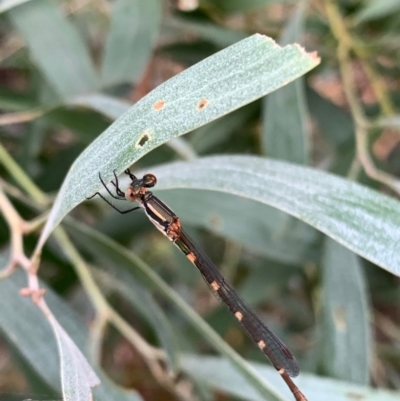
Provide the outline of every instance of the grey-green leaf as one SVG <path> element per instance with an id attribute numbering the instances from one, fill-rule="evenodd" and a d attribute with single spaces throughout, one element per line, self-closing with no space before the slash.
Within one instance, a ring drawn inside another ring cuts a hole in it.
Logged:
<path id="1" fill-rule="evenodd" d="M 30 299 L 19 296 L 19 289 L 26 285 L 26 278 L 24 272 L 20 270 L 7 279 L 0 280 L 0 291 L 2 298 L 5 302 L 0 302 L 0 328 L 2 333 L 19 351 L 45 382 L 57 392 L 61 392 L 60 379 L 60 366 L 54 334 L 46 318 L 36 305 Z M 88 342 L 88 334 L 84 322 L 80 320 L 74 311 L 54 294 L 51 289 L 46 288 L 45 300 L 62 326 L 61 330 L 57 328 L 58 335 L 62 336 L 63 350 L 69 352 L 65 347 L 70 348 L 70 339 L 65 341 L 65 335 L 61 332 L 67 332 L 74 342 L 78 348 L 84 352 Z M 93 390 L 96 401 L 139 401 L 142 399 L 133 391 L 126 391 L 120 387 L 113 384 L 101 371 L 96 371 L 101 380 L 101 384 Z M 82 385 L 95 384 L 94 376 L 88 374 L 89 382 Z M 67 358 L 74 358 L 75 352 L 74 350 Z"/>
<path id="2" fill-rule="evenodd" d="M 18 6 L 30 0 L 1 0 L 0 3 L 0 13 L 2 13 L 9 10 L 14 7 Z"/>
<path id="3" fill-rule="evenodd" d="M 264 204 L 244 198 L 221 192 L 194 190 L 180 190 L 155 191 L 174 211 L 181 218 L 182 222 L 207 228 L 221 235 L 271 258 L 289 264 L 299 265 L 309 260 L 311 243 L 315 240 L 315 230 L 294 218 L 290 218 L 287 226 L 283 226 L 280 232 L 276 230 L 277 225 L 281 227 L 281 218 L 284 213 Z M 268 216 L 263 219 L 259 216 Z"/>
<path id="4" fill-rule="evenodd" d="M 305 73 L 319 63 L 319 58 L 314 54 L 308 54 L 296 44 L 282 48 L 269 38 L 257 34 L 245 39 L 230 47 L 204 60 L 161 85 L 137 103 L 113 124 L 84 151 L 72 166 L 59 193 L 41 237 L 39 246 L 42 245 L 52 230 L 71 209 L 100 188 L 98 173 L 101 173 L 106 182 L 112 179 L 114 169 L 120 172 L 151 150 L 172 138 L 182 135 L 248 103 L 284 85 Z"/>
<path id="5" fill-rule="evenodd" d="M 155 168 L 151 170 L 158 178 L 158 187 L 168 189 L 179 188 L 205 189 L 238 195 L 270 205 L 298 218 L 316 228 L 351 250 L 396 275 L 400 275 L 400 250 L 399 246 L 400 230 L 400 203 L 394 199 L 361 185 L 319 170 L 252 156 L 216 156 L 199 159 L 189 163 L 181 162 Z M 268 219 L 267 215 L 259 217 Z"/>
<path id="6" fill-rule="evenodd" d="M 125 83 L 137 82 L 143 73 L 145 67 L 151 55 L 152 49 L 159 30 L 162 4 L 160 0 L 118 0 L 113 3 L 113 10 L 111 20 L 111 26 L 105 49 L 104 58 L 102 65 L 102 85 L 107 86 Z"/>
<path id="7" fill-rule="evenodd" d="M 129 110 L 132 104 L 120 99 L 100 93 L 95 93 L 87 95 L 80 96 L 72 100 L 70 104 L 77 106 L 81 106 L 89 108 L 95 110 L 113 120 L 117 119 L 123 114 Z"/>
<path id="8" fill-rule="evenodd" d="M 196 379 L 206 384 L 213 389 L 221 391 L 236 398 L 252 401 L 265 401 L 262 397 L 249 386 L 231 366 L 227 361 L 220 358 L 212 357 L 202 357 L 190 355 L 182 356 L 182 365 L 187 374 L 196 377 Z M 357 400 L 380 401 L 396 401 L 398 398 L 398 392 L 367 387 L 333 379 L 320 377 L 312 375 L 303 372 L 299 377 L 295 379 L 297 385 L 310 401 L 348 401 Z M 261 376 L 268 380 L 276 375 L 276 371 L 272 368 L 263 364 L 257 363 L 251 363 L 251 366 L 258 371 Z M 292 400 L 293 398 L 283 381 L 276 384 L 278 390 L 286 395 L 286 400 Z"/>
<path id="9" fill-rule="evenodd" d="M 270 157 L 305 165 L 309 163 L 310 133 L 310 126 L 304 87 L 304 78 L 300 77 L 299 79 L 272 93 L 263 99 L 263 122 L 262 143 L 263 153 Z M 280 45 L 286 45 L 293 42 L 301 42 L 304 29 L 304 13 L 307 1 L 301 0 L 294 11 L 283 32 L 280 41 Z M 275 236 L 285 231 L 290 231 L 287 228 L 293 225 L 292 220 L 286 215 L 275 209 L 271 214 L 275 214 L 275 220 L 279 222 L 275 226 Z M 309 229 L 303 226 L 304 233 Z"/>
<path id="10" fill-rule="evenodd" d="M 48 319 L 54 331 L 57 342 L 59 352 L 61 367 L 61 377 L 62 393 L 65 401 L 86 401 L 92 398 L 92 393 L 91 388 L 100 384 L 100 381 L 87 361 L 73 341 L 66 332 L 53 315 L 49 315 Z"/>
<path id="11" fill-rule="evenodd" d="M 164 22 L 165 28 L 169 30 L 176 30 L 176 36 L 180 36 L 188 34 L 197 36 L 203 39 L 211 42 L 223 48 L 229 46 L 238 41 L 243 39 L 249 35 L 239 30 L 230 29 L 226 27 L 221 27 L 213 23 L 202 20 L 187 18 L 183 18 L 181 15 L 177 18 L 171 17 Z"/>
<path id="12" fill-rule="evenodd" d="M 321 343 L 324 366 L 328 369 L 330 376 L 353 383 L 368 385 L 370 368 L 372 346 L 371 342 L 370 315 L 368 305 L 367 292 L 365 280 L 359 259 L 355 254 L 331 239 L 326 238 L 323 260 L 322 316 L 320 320 L 324 323 L 321 331 L 323 339 Z"/>
<path id="13" fill-rule="evenodd" d="M 93 91 L 96 87 L 96 78 L 87 49 L 74 26 L 62 15 L 61 11 L 55 2 L 48 0 L 40 0 L 38 1 L 31 1 L 9 10 L 7 14 L 13 23 L 23 36 L 29 51 L 34 59 L 37 66 L 59 97 L 65 101 L 77 95 Z"/>
<path id="14" fill-rule="evenodd" d="M 263 107 L 263 129 L 262 142 L 264 154 L 271 157 L 289 161 L 300 164 L 308 164 L 310 135 L 309 128 L 309 119 L 306 102 L 303 77 L 302 77 L 264 98 Z M 299 42 L 303 33 L 303 17 L 306 3 L 301 1 L 291 18 L 283 33 L 280 43 L 283 45 L 294 42 Z"/>
<path id="15" fill-rule="evenodd" d="M 400 2 L 397 0 L 387 0 L 383 1 L 379 0 L 371 0 L 368 2 L 364 2 L 366 3 L 363 7 L 354 18 L 355 22 L 360 23 L 376 20 L 382 18 L 387 17 L 392 14 L 394 14 L 400 10 Z"/>

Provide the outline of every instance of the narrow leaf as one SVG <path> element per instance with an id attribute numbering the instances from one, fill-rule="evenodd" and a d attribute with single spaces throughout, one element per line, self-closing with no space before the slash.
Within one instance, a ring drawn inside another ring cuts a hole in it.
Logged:
<path id="1" fill-rule="evenodd" d="M 96 86 L 96 77 L 86 48 L 76 29 L 62 14 L 56 3 L 48 0 L 31 1 L 9 10 L 7 14 L 13 23 L 23 36 L 29 50 L 37 66 L 59 97 L 65 101 L 77 95 L 93 91 Z"/>
<path id="2" fill-rule="evenodd" d="M 295 81 L 276 91 L 265 98 L 263 104 L 263 139 L 262 143 L 264 153 L 270 157 L 276 158 L 300 164 L 308 164 L 310 135 L 309 128 L 309 119 L 305 97 L 303 76 Z M 301 37 L 303 33 L 303 19 L 306 2 L 301 1 L 298 6 L 283 33 L 280 44 L 285 45 L 289 43 L 301 41 Z"/>
<path id="3" fill-rule="evenodd" d="M 95 110 L 113 120 L 117 119 L 123 114 L 129 110 L 132 104 L 120 99 L 110 96 L 99 93 L 95 93 L 78 97 L 72 100 L 71 104 L 77 106 L 81 106 Z"/>
<path id="4" fill-rule="evenodd" d="M 88 363 L 86 359 L 69 336 L 58 322 L 52 314 L 48 318 L 56 337 L 58 346 L 61 364 L 61 379 L 63 396 L 65 401 L 86 401 L 92 399 L 92 393 L 91 388 L 100 384 L 100 381 Z"/>
<path id="5" fill-rule="evenodd" d="M 175 163 L 152 169 L 152 172 L 159 178 L 157 188 L 162 189 L 183 188 L 204 189 L 234 194 L 270 205 L 298 218 L 316 228 L 349 249 L 396 275 L 400 275 L 400 250 L 397 242 L 400 237 L 400 202 L 371 189 L 325 172 L 292 164 L 250 156 L 216 156 L 199 159 L 189 163 L 183 162 Z"/>
<path id="6" fill-rule="evenodd" d="M 262 145 L 264 154 L 270 157 L 293 162 L 299 164 L 307 165 L 309 161 L 310 135 L 309 128 L 310 128 L 304 88 L 304 78 L 301 77 L 295 81 L 276 91 L 263 99 L 263 122 Z M 282 34 L 280 41 L 281 46 L 293 42 L 301 42 L 304 29 L 304 13 L 306 5 L 306 1 L 300 1 Z M 289 216 L 275 209 L 272 213 L 276 215 L 275 219 L 278 223 L 275 227 L 275 237 L 284 232 L 289 233 L 291 228 L 294 224 Z M 305 233 L 308 229 L 304 225 Z"/>
<path id="7" fill-rule="evenodd" d="M 310 88 L 308 88 L 307 95 L 307 102 L 313 118 L 317 123 L 322 135 L 330 141 L 337 148 L 343 145 L 348 146 L 349 142 L 354 141 L 354 124 L 353 119 L 350 113 L 336 105 L 329 100 L 323 97 Z"/>
<path id="8" fill-rule="evenodd" d="M 169 205 L 180 218 L 184 224 L 189 224 L 206 228 L 226 238 L 230 239 L 270 258 L 288 264 L 299 265 L 309 261 L 311 244 L 316 239 L 315 230 L 291 217 L 291 223 L 280 232 L 276 231 L 276 227 L 281 225 L 281 212 L 267 205 L 248 199 L 220 192 L 195 190 L 173 190 L 159 191 L 155 188 L 158 195 Z"/>
<path id="9" fill-rule="evenodd" d="M 236 29 L 229 29 L 206 21 L 193 18 L 185 18 L 179 15 L 179 18 L 168 18 L 165 23 L 167 30 L 176 29 L 176 35 L 182 36 L 188 33 L 188 34 L 198 36 L 203 39 L 213 43 L 223 48 L 231 45 L 247 37 L 247 34 Z"/>
<path id="10" fill-rule="evenodd" d="M 12 8 L 20 5 L 30 0 L 1 0 L 0 3 L 0 13 L 7 11 Z"/>
<path id="11" fill-rule="evenodd" d="M 60 373 L 60 365 L 54 333 L 44 315 L 30 299 L 19 295 L 19 289 L 26 285 L 25 273 L 20 270 L 7 279 L 0 280 L 0 291 L 2 298 L 8 302 L 0 302 L 0 329 L 5 338 L 13 344 L 25 359 L 47 384 L 57 392 L 61 392 Z M 50 308 L 64 329 L 56 328 L 57 334 L 61 339 L 63 350 L 70 354 L 69 350 L 77 347 L 71 346 L 70 339 L 65 339 L 65 330 L 83 352 L 88 344 L 88 333 L 84 324 L 70 307 L 53 293 L 51 289 L 46 288 L 45 298 Z M 97 371 L 97 375 L 101 380 L 101 384 L 93 390 L 96 401 L 140 401 L 140 397 L 133 391 L 126 391 L 106 378 L 101 371 Z M 91 374 L 83 373 L 93 385 L 95 383 L 94 376 Z M 76 353 L 73 349 L 71 354 L 66 358 L 71 359 L 76 358 Z M 75 362 L 81 364 L 81 360 L 78 356 Z M 86 365 L 84 371 L 88 372 Z"/>
<path id="12" fill-rule="evenodd" d="M 255 392 L 235 371 L 225 359 L 213 357 L 203 357 L 187 355 L 182 358 L 183 369 L 189 374 L 217 391 L 221 391 L 233 397 L 251 401 L 264 401 L 265 399 Z M 295 380 L 297 385 L 301 388 L 309 401 L 346 401 L 357 400 L 380 401 L 393 401 L 398 400 L 398 392 L 367 387 L 362 386 L 342 381 L 325 378 L 304 373 Z M 277 373 L 274 369 L 263 364 L 252 362 L 251 366 L 255 368 L 261 376 L 268 380 Z M 277 388 L 286 395 L 287 400 L 293 399 L 284 383 L 277 383 Z"/>
<path id="13" fill-rule="evenodd" d="M 103 86 L 136 82 L 140 78 L 149 59 L 157 36 L 160 23 L 161 11 L 161 0 L 118 0 L 113 3 L 113 11 L 111 19 L 111 26 L 106 45 L 102 69 L 102 82 Z"/>
<path id="14" fill-rule="evenodd" d="M 332 377 L 359 384 L 368 385 L 371 359 L 371 331 L 369 322 L 370 318 L 365 281 L 358 257 L 353 253 L 327 237 L 325 244 L 325 248 L 323 260 L 323 281 L 322 296 L 323 305 L 322 316 L 323 326 L 322 335 L 324 339 L 322 343 L 324 359 L 323 363 Z"/>
<path id="15" fill-rule="evenodd" d="M 318 57 L 314 54 L 307 54 L 297 45 L 280 48 L 269 38 L 259 35 L 254 35 L 204 60 L 161 85 L 137 103 L 89 146 L 74 163 L 60 191 L 40 240 L 39 249 L 52 230 L 69 211 L 84 199 L 95 192 L 100 188 L 98 175 L 100 171 L 107 182 L 112 178 L 114 169 L 120 172 L 151 150 L 171 139 L 199 127 L 272 91 L 303 74 L 319 63 Z"/>
<path id="16" fill-rule="evenodd" d="M 400 2 L 397 0 L 386 0 L 383 2 L 379 0 L 369 0 L 369 2 L 365 2 L 362 9 L 358 13 L 354 18 L 355 22 L 362 23 L 379 19 L 393 15 L 400 10 Z"/>

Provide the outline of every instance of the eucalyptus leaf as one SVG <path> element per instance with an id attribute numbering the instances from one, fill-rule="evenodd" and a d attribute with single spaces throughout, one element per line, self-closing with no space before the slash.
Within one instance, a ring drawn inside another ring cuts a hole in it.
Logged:
<path id="1" fill-rule="evenodd" d="M 289 161 L 300 164 L 308 164 L 310 143 L 311 136 L 309 119 L 304 88 L 304 80 L 301 76 L 298 80 L 289 84 L 266 97 L 263 102 L 263 150 L 265 154 L 271 157 Z M 285 29 L 279 42 L 283 46 L 293 42 L 300 42 L 304 30 L 303 23 L 304 13 L 306 5 L 306 1 L 300 1 Z"/>
<path id="2" fill-rule="evenodd" d="M 288 163 L 251 156 L 215 156 L 202 158 L 191 162 L 178 162 L 152 169 L 152 173 L 158 177 L 158 189 L 186 188 L 219 191 L 255 200 L 274 207 L 300 219 L 324 233 L 349 249 L 396 275 L 400 275 L 400 250 L 398 244 L 400 233 L 400 202 L 361 185 L 315 169 L 294 165 Z M 267 215 L 259 217 L 268 219 Z"/>
<path id="3" fill-rule="evenodd" d="M 341 146 L 348 146 L 349 142 L 354 142 L 354 125 L 352 117 L 350 113 L 331 102 L 329 99 L 323 97 L 309 87 L 307 93 L 307 101 L 310 111 L 314 120 L 317 122 L 323 136 L 328 139 L 332 144 L 338 148 Z"/>
<path id="4" fill-rule="evenodd" d="M 371 366 L 371 349 L 373 349 L 371 342 L 372 335 L 370 327 L 370 314 L 368 303 L 367 290 L 362 268 L 358 257 L 353 253 L 327 237 L 325 247 L 323 259 L 322 317 L 323 325 L 321 345 L 324 365 L 328 370 L 329 376 L 359 384 L 368 385 Z"/>
<path id="5" fill-rule="evenodd" d="M 107 95 L 99 93 L 94 93 L 81 96 L 74 98 L 70 103 L 76 106 L 81 106 L 95 110 L 113 120 L 117 119 L 122 115 L 129 110 L 132 105 L 126 101 Z"/>
<path id="6" fill-rule="evenodd" d="M 236 42 L 243 39 L 249 35 L 245 33 L 237 30 L 229 29 L 225 27 L 221 27 L 212 23 L 206 21 L 189 18 L 182 18 L 180 15 L 180 18 L 169 18 L 165 24 L 167 29 L 176 29 L 177 35 L 182 36 L 182 32 L 198 36 L 203 39 L 222 47 L 230 46 Z"/>
<path id="7" fill-rule="evenodd" d="M 397 0 L 386 0 L 383 2 L 379 0 L 369 0 L 368 2 L 364 2 L 363 7 L 356 15 L 354 18 L 356 23 L 362 23 L 372 21 L 383 18 L 393 15 L 400 10 L 400 2 Z"/>
<path id="8" fill-rule="evenodd" d="M 22 35 L 37 66 L 60 98 L 65 101 L 80 94 L 94 91 L 97 79 L 87 50 L 75 27 L 63 16 L 56 2 L 48 0 L 37 0 L 27 2 L 17 7 L 8 10 L 7 15 Z"/>
<path id="9" fill-rule="evenodd" d="M 304 84 L 304 77 L 301 77 L 295 81 L 276 91 L 263 99 L 263 124 L 262 141 L 263 153 L 270 157 L 306 165 L 309 163 L 310 142 L 311 138 L 310 124 L 305 95 Z M 292 42 L 301 42 L 304 29 L 304 15 L 306 7 L 306 1 L 300 0 L 283 32 L 279 42 L 282 46 Z M 290 232 L 289 228 L 293 225 L 292 220 L 289 216 L 275 209 L 272 213 L 276 214 L 275 219 L 278 223 L 275 227 L 276 235 L 285 231 Z M 305 233 L 308 227 L 303 227 Z"/>
<path id="10" fill-rule="evenodd" d="M 104 53 L 104 59 L 102 65 L 102 86 L 108 86 L 118 84 L 136 82 L 140 78 L 151 55 L 153 46 L 158 33 L 160 22 L 162 4 L 161 0 L 117 0 L 112 4 L 113 9 L 111 20 L 111 26 Z"/>
<path id="11" fill-rule="evenodd" d="M 132 104 L 117 98 L 99 93 L 85 95 L 74 99 L 70 104 L 77 106 L 82 106 L 98 111 L 112 120 L 116 120 L 130 108 Z M 177 137 L 167 142 L 167 145 L 183 158 L 189 160 L 195 158 L 196 156 L 192 147 L 182 138 Z"/>
<path id="12" fill-rule="evenodd" d="M 311 245 L 316 238 L 315 230 L 293 218 L 287 226 L 282 227 L 281 231 L 276 230 L 276 226 L 281 226 L 281 212 L 267 205 L 248 199 L 221 192 L 182 189 L 174 190 L 160 190 L 156 187 L 155 193 L 172 208 L 182 221 L 182 223 L 206 228 L 224 237 L 232 240 L 274 260 L 293 265 L 300 265 L 312 260 Z M 135 224 L 135 219 L 132 219 L 132 224 Z"/>
<path id="13" fill-rule="evenodd" d="M 52 230 L 71 209 L 100 188 L 98 173 L 101 172 L 106 182 L 112 180 L 113 170 L 120 172 L 151 150 L 172 138 L 177 137 L 263 96 L 303 74 L 319 63 L 318 57 L 314 54 L 307 54 L 297 45 L 282 48 L 269 38 L 256 34 L 202 61 L 161 85 L 137 103 L 123 115 L 85 150 L 72 166 L 59 193 L 41 237 L 38 248 L 40 248 Z"/>
<path id="14" fill-rule="evenodd" d="M 53 315 L 49 315 L 48 319 L 52 327 L 56 337 L 59 351 L 61 366 L 61 377 L 62 391 L 65 401 L 86 401 L 92 397 L 92 393 L 91 388 L 100 384 L 100 381 L 87 361 L 75 344 Z"/>
<path id="15" fill-rule="evenodd" d="M 10 277 L 0 281 L 0 291 L 2 298 L 5 302 L 0 302 L 0 329 L 6 338 L 18 349 L 21 354 L 49 386 L 57 392 L 61 392 L 60 373 L 60 365 L 56 341 L 52 329 L 44 315 L 30 298 L 22 297 L 18 291 L 27 284 L 25 274 L 22 270 L 18 270 Z M 62 326 L 56 324 L 56 330 L 61 342 L 60 346 L 64 355 L 71 363 L 67 363 L 72 369 L 75 362 L 82 365 L 82 359 L 75 354 L 78 346 L 84 353 L 88 346 L 88 332 L 84 323 L 68 305 L 54 294 L 52 290 L 41 284 L 46 290 L 45 298 L 51 310 Z M 97 370 L 97 375 L 101 380 L 101 384 L 93 390 L 96 401 L 141 401 L 140 396 L 133 391 L 127 391 L 112 383 L 101 371 Z M 88 382 L 79 384 L 77 388 L 69 388 L 68 392 L 78 391 L 90 383 L 95 384 L 95 377 L 91 374 L 83 374 L 82 378 L 76 377 L 72 379 L 80 381 L 87 375 Z M 63 370 L 69 367 L 64 365 L 62 373 L 63 377 L 69 373 L 75 373 L 71 370 L 67 371 Z M 88 372 L 91 368 L 86 365 L 83 370 Z M 68 386 L 73 384 L 68 378 Z M 62 385 L 66 386 L 67 382 Z"/>
<path id="16" fill-rule="evenodd" d="M 221 391 L 231 396 L 250 401 L 263 401 L 264 399 L 251 388 L 232 368 L 227 361 L 216 357 L 202 357 L 190 355 L 184 355 L 182 358 L 182 364 L 184 371 L 198 380 L 206 384 L 214 390 Z M 394 401 L 398 399 L 398 392 L 394 391 L 384 390 L 357 385 L 343 381 L 335 380 L 316 376 L 305 373 L 295 379 L 296 383 L 307 397 L 308 401 L 346 401 L 355 400 L 382 401 Z M 272 368 L 263 364 L 253 362 L 251 365 L 268 381 L 277 372 Z M 277 389 L 285 395 L 287 400 L 293 399 L 287 387 L 283 383 L 277 383 Z"/>
<path id="17" fill-rule="evenodd" d="M 12 8 L 20 5 L 31 0 L 1 0 L 0 3 L 0 13 L 7 11 Z"/>

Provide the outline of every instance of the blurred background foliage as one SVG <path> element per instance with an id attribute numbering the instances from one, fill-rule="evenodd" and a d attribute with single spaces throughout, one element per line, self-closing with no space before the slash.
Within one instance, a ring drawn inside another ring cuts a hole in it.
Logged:
<path id="1" fill-rule="evenodd" d="M 10 154 L 30 179 L 51 199 L 55 195 L 75 158 L 123 112 L 159 84 L 206 57 L 256 32 L 273 37 L 282 45 L 297 42 L 322 56 L 321 65 L 294 83 L 186 135 L 183 149 L 176 144 L 161 146 L 142 158 L 134 167 L 151 170 L 151 166 L 184 158 L 216 154 L 256 154 L 330 171 L 398 198 L 400 166 L 399 126 L 400 82 L 400 4 L 398 0 L 311 0 L 307 1 L 233 0 L 113 0 L 36 0 L 26 1 L 1 0 L 0 5 L 0 165 L 1 183 L 21 216 L 30 221 L 44 211 L 44 203 L 26 196 L 4 164 Z M 163 191 L 162 198 L 178 213 L 191 234 L 299 359 L 302 371 L 367 386 L 398 388 L 400 381 L 400 279 L 362 259 L 310 227 L 274 209 L 225 194 L 185 190 Z M 141 212 L 122 217 L 105 205 L 81 204 L 71 215 L 139 256 L 203 317 L 235 350 L 248 359 L 265 363 L 265 359 L 210 293 L 196 271 L 168 241 L 158 233 Z M 110 269 L 93 274 L 111 305 L 152 345 L 168 348 L 171 344 L 161 341 L 174 336 L 181 352 L 212 353 L 212 349 L 164 298 L 134 279 L 121 261 L 117 274 L 113 269 L 115 259 L 96 258 L 96 248 L 75 225 L 70 233 L 89 262 Z M 114 381 L 127 388 L 134 388 L 144 400 L 176 400 L 183 391 L 161 385 L 150 373 L 142 356 L 115 327 L 97 328 L 92 333 L 94 359 Z M 38 359 L 52 360 L 57 371 L 57 352 L 30 353 L 13 340 L 11 325 L 4 317 L 0 325 L 0 401 L 58 398 L 59 385 L 44 375 Z M 52 239 L 43 251 L 40 277 L 74 314 L 93 327 L 94 310 L 72 266 Z M 231 399 L 214 383 L 213 390 L 199 382 L 193 387 L 184 374 L 177 379 L 188 399 Z M 0 217 L 0 240 L 5 257 L 11 239 L 5 221 Z M 24 246 L 30 255 L 37 240 L 37 231 L 25 237 Z M 342 307 L 349 306 L 350 326 L 342 328 Z M 19 305 L 5 290 L 0 293 L 1 303 Z M 156 326 L 166 317 L 163 327 L 171 331 L 170 337 L 157 334 Z M 34 319 L 25 328 L 40 339 Z M 14 314 L 11 307 L 1 313 Z"/>

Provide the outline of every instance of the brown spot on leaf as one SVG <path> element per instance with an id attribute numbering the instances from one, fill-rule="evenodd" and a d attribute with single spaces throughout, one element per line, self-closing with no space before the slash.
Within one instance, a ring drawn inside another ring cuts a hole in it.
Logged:
<path id="1" fill-rule="evenodd" d="M 357 400 L 363 400 L 367 397 L 365 395 L 353 392 L 349 392 L 345 394 L 347 395 L 347 396 L 352 399 Z"/>
<path id="2" fill-rule="evenodd" d="M 208 104 L 208 100 L 204 98 L 202 99 L 201 99 L 197 106 L 197 109 L 200 110 L 204 109 L 207 105 Z"/>
<path id="3" fill-rule="evenodd" d="M 165 105 L 165 101 L 161 100 L 159 100 L 155 102 L 154 106 L 153 106 L 156 111 L 159 111 L 163 109 Z"/>
<path id="4" fill-rule="evenodd" d="M 217 231 L 218 231 L 222 230 L 223 226 L 223 219 L 216 213 L 211 213 L 207 216 L 207 220 L 210 225 Z"/>
<path id="5" fill-rule="evenodd" d="M 345 310 L 343 306 L 338 306 L 333 309 L 333 319 L 336 327 L 339 332 L 345 332 L 347 328 L 346 315 Z"/>

